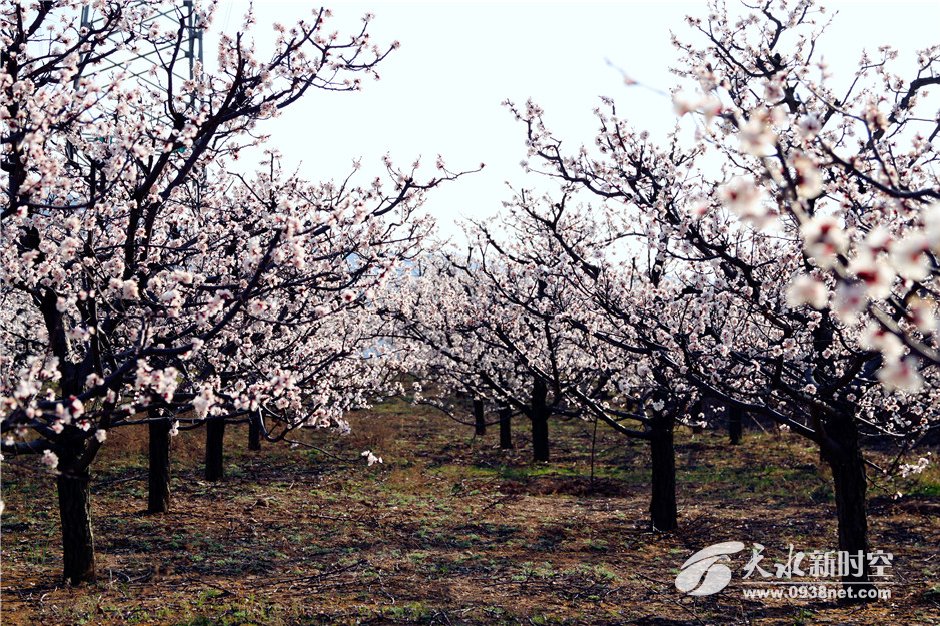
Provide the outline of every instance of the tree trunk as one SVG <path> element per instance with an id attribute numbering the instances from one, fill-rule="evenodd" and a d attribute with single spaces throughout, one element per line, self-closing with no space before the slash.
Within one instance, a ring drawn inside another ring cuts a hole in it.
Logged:
<path id="1" fill-rule="evenodd" d="M 248 428 L 248 449 L 252 451 L 257 451 L 261 449 L 261 416 L 260 412 L 256 412 L 249 417 Z"/>
<path id="2" fill-rule="evenodd" d="M 512 411 L 511 407 L 506 406 L 501 409 L 499 415 L 500 437 L 500 449 L 512 449 L 513 447 L 511 427 L 511 419 Z"/>
<path id="3" fill-rule="evenodd" d="M 169 419 L 160 419 L 149 422 L 149 468 L 148 483 L 149 487 L 148 500 L 148 513 L 163 513 L 168 512 L 170 504 L 170 471 L 169 452 L 171 423 Z"/>
<path id="4" fill-rule="evenodd" d="M 867 533 L 867 520 L 866 501 L 867 481 L 863 456 L 859 444 L 857 425 L 851 414 L 826 423 L 826 433 L 833 443 L 825 445 L 825 458 L 832 472 L 838 522 L 838 533 L 839 551 L 856 557 L 861 552 L 860 568 L 843 573 L 842 579 L 844 587 L 853 589 L 850 601 L 864 601 L 876 598 L 858 598 L 858 592 L 862 590 L 866 593 L 874 588 L 867 559 L 869 548 Z"/>
<path id="5" fill-rule="evenodd" d="M 650 442 L 651 464 L 651 492 L 650 511 L 653 528 L 659 531 L 672 531 L 678 527 L 677 517 L 674 437 L 674 422 L 672 416 L 656 416 L 651 421 Z"/>
<path id="6" fill-rule="evenodd" d="M 532 423 L 533 457 L 535 461 L 550 461 L 548 421 L 547 416 L 543 414 L 533 416 Z"/>
<path id="7" fill-rule="evenodd" d="M 549 461 L 550 456 L 549 449 L 549 437 L 548 426 L 549 410 L 547 406 L 547 386 L 545 382 L 537 378 L 533 386 L 532 405 L 532 426 L 533 456 L 535 461 Z"/>
<path id="8" fill-rule="evenodd" d="M 742 415 L 743 411 L 740 407 L 732 406 L 727 408 L 728 414 L 728 422 L 729 440 L 732 445 L 738 445 L 741 443 L 743 426 L 742 425 Z"/>
<path id="9" fill-rule="evenodd" d="M 83 583 L 96 581 L 94 546 L 90 514 L 89 477 L 87 473 L 80 474 L 62 473 L 57 478 L 57 486 L 63 543 L 63 580 L 72 585 L 79 585 Z"/>
<path id="10" fill-rule="evenodd" d="M 483 400 L 473 400 L 473 409 L 475 420 L 475 435 L 482 436 L 486 434 L 486 427 L 484 405 Z"/>
<path id="11" fill-rule="evenodd" d="M 211 418 L 206 421 L 205 477 L 206 480 L 212 482 L 217 481 L 222 479 L 224 474 L 223 469 L 223 445 L 225 426 L 225 421 L 221 418 Z"/>

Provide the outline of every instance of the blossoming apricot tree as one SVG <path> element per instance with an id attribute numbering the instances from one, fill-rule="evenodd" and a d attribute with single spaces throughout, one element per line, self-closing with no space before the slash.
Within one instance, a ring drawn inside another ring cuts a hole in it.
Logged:
<path id="1" fill-rule="evenodd" d="M 786 9 L 767 2 L 736 22 L 715 6 L 707 22 L 691 19 L 705 45 L 677 44 L 684 54 L 681 73 L 700 82 L 704 95 L 693 100 L 675 94 L 676 112 L 697 116 L 696 145 L 686 149 L 679 131 L 661 148 L 620 118 L 611 100 L 597 114 L 601 129 L 591 149 L 567 155 L 543 122 L 541 110 L 534 104 L 512 110 L 526 126 L 531 168 L 556 179 L 564 192 L 595 198 L 591 209 L 528 207 L 529 217 L 559 242 L 579 274 L 570 274 L 599 309 L 646 335 L 657 365 L 723 405 L 769 416 L 818 444 L 833 476 L 842 551 L 867 551 L 866 468 L 861 442 L 867 434 L 883 433 L 909 442 L 937 423 L 935 206 L 936 119 L 926 118 L 929 135 L 917 135 L 910 112 L 921 89 L 933 83 L 936 49 L 922 52 L 918 77 L 907 83 L 881 70 L 892 54 L 873 64 L 865 60 L 846 97 L 837 98 L 809 77 L 818 33 L 812 31 L 813 4 L 802 1 Z M 647 279 L 656 307 L 636 307 L 636 298 L 625 299 L 624 280 L 636 266 Z M 893 113 L 878 115 L 878 98 L 894 97 Z M 854 92 L 871 73 L 881 77 L 872 89 Z M 867 570 L 846 582 L 870 584 Z M 860 125 L 862 140 L 852 140 Z M 809 31 L 794 38 L 789 31 Z"/>
<path id="2" fill-rule="evenodd" d="M 0 217 L 2 221 L 0 397 L 4 454 L 37 453 L 56 472 L 63 537 L 65 580 L 75 584 L 95 579 L 88 485 L 89 468 L 112 427 L 152 421 L 169 431 L 182 415 L 220 420 L 262 414 L 280 419 L 287 431 L 301 423 L 341 424 L 340 415 L 375 385 L 370 366 L 361 367 L 361 336 L 351 316 L 427 228 L 412 217 L 426 190 L 455 175 L 442 168 L 438 176 L 419 183 L 413 169 L 398 169 L 388 160 L 388 179 L 357 187 L 353 182 L 314 184 L 281 173 L 275 157 L 266 158 L 264 172 L 242 178 L 229 173 L 231 160 L 257 141 L 247 132 L 311 90 L 350 91 L 360 88 L 358 74 L 369 75 L 396 44 L 382 50 L 371 44 L 366 27 L 345 37 L 329 35 L 329 11 L 321 10 L 290 28 L 277 28 L 272 56 L 261 59 L 248 39 L 249 17 L 242 32 L 219 39 L 217 72 L 195 67 L 192 81 L 136 81 L 113 62 L 129 49 L 158 51 L 156 75 L 172 77 L 175 64 L 185 62 L 182 43 L 192 4 L 178 6 L 179 28 L 162 29 L 151 17 L 160 7 L 151 2 L 95 2 L 96 20 L 78 24 L 78 2 L 5 3 L 0 16 L 0 103 L 2 167 L 6 176 Z M 211 24 L 212 4 L 196 18 L 204 26 Z"/>

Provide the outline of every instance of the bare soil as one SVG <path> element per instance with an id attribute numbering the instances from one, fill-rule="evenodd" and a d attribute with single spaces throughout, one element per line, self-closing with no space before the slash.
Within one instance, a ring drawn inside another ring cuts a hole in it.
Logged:
<path id="1" fill-rule="evenodd" d="M 677 462 L 681 530 L 665 534 L 652 531 L 647 520 L 649 480 L 646 446 L 601 430 L 591 471 L 592 426 L 577 421 L 552 422 L 552 463 L 532 464 L 524 422 L 515 422 L 515 451 L 499 451 L 495 429 L 480 439 L 471 428 L 406 405 L 390 404 L 356 416 L 354 434 L 338 439 L 319 432 L 306 437 L 321 450 L 266 444 L 261 452 L 247 452 L 247 428 L 228 428 L 225 481 L 209 485 L 201 476 L 202 430 L 183 433 L 173 441 L 173 502 L 170 514 L 146 515 L 146 429 L 113 433 L 94 468 L 93 501 L 99 583 L 73 589 L 62 586 L 58 517 L 53 478 L 28 458 L 3 464 L 2 624 L 603 624 L 940 624 L 940 473 L 934 468 L 907 480 L 871 479 L 870 508 L 871 547 L 895 554 L 890 599 L 861 605 L 809 599 L 743 599 L 742 570 L 748 554 L 735 557 L 733 582 L 719 594 L 696 598 L 679 593 L 673 583 L 679 567 L 693 552 L 722 540 L 764 544 L 768 561 L 785 560 L 787 548 L 835 550 L 836 536 L 830 481 L 813 448 L 797 437 L 748 431 L 742 446 L 731 447 L 722 432 L 678 433 Z M 366 468 L 358 453 L 367 448 L 384 457 L 384 464 Z"/>

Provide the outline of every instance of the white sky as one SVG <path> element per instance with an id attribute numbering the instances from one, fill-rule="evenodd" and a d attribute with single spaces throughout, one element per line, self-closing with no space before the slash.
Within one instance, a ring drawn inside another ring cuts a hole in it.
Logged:
<path id="1" fill-rule="evenodd" d="M 518 163 L 525 157 L 524 129 L 500 103 L 508 98 L 522 105 L 530 96 L 544 108 L 549 127 L 568 142 L 570 150 L 592 141 L 596 126 L 592 112 L 602 94 L 616 98 L 619 115 L 661 137 L 676 123 L 670 99 L 638 87 L 625 87 L 619 73 L 604 62 L 608 58 L 639 82 L 667 91 L 674 81 L 667 70 L 677 57 L 670 43 L 670 29 L 686 40 L 692 36 L 682 17 L 688 14 L 706 17 L 706 2 L 529 2 L 377 2 L 367 3 L 338 2 L 331 5 L 335 28 L 356 27 L 365 12 L 376 14 L 369 31 L 377 45 L 399 40 L 402 45 L 379 66 L 380 81 L 365 80 L 362 93 L 312 93 L 260 128 L 283 154 L 287 165 L 298 165 L 311 181 L 345 177 L 354 159 L 362 157 L 362 184 L 381 171 L 381 157 L 387 152 L 403 166 L 420 156 L 429 176 L 437 154 L 442 154 L 451 169 L 470 169 L 485 161 L 486 170 L 430 192 L 427 209 L 438 218 L 444 234 L 453 233 L 455 219 L 492 215 L 509 196 L 503 181 L 530 187 L 536 182 L 524 175 Z M 837 78 L 851 71 L 863 48 L 873 50 L 888 42 L 901 51 L 900 61 L 914 62 L 914 51 L 939 42 L 940 1 L 826 2 L 826 6 L 839 12 L 820 49 Z M 256 1 L 256 38 L 260 50 L 273 21 L 289 24 L 309 15 L 313 3 L 287 0 Z M 235 31 L 240 24 L 248 0 L 221 0 L 212 29 L 206 36 L 206 61 L 215 56 L 213 30 Z"/>

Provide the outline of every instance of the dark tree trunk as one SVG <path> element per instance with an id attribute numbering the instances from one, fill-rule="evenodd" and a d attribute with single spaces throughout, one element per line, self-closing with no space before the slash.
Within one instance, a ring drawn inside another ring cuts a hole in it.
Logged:
<path id="1" fill-rule="evenodd" d="M 650 510 L 652 525 L 657 531 L 672 531 L 678 527 L 677 518 L 675 462 L 674 439 L 674 422 L 672 416 L 655 416 L 651 421 L 650 440 L 651 466 L 651 493 Z"/>
<path id="2" fill-rule="evenodd" d="M 169 455 L 171 423 L 169 419 L 160 419 L 149 422 L 149 468 L 148 483 L 149 487 L 148 500 L 148 513 L 164 513 L 169 511 L 170 501 L 170 466 Z"/>
<path id="3" fill-rule="evenodd" d="M 860 446 L 856 421 L 852 415 L 845 415 L 826 424 L 826 433 L 831 442 L 824 445 L 824 456 L 832 471 L 837 513 L 839 550 L 852 555 L 862 554 L 860 571 L 843 572 L 842 580 L 844 585 L 853 589 L 853 596 L 850 600 L 863 601 L 875 598 L 858 598 L 858 591 L 874 589 L 867 560 L 868 545 L 866 500 L 867 482 L 864 460 Z"/>
<path id="4" fill-rule="evenodd" d="M 252 451 L 257 451 L 261 449 L 261 416 L 260 412 L 252 414 L 249 418 L 248 427 L 248 449 Z"/>
<path id="5" fill-rule="evenodd" d="M 224 419 L 218 418 L 211 418 L 206 421 L 205 477 L 206 480 L 212 482 L 217 481 L 222 479 L 224 474 L 223 469 L 223 444 L 225 427 L 225 423 Z"/>
<path id="6" fill-rule="evenodd" d="M 549 410 L 547 406 L 547 384 L 540 379 L 536 379 L 533 387 L 532 404 L 532 425 L 533 457 L 535 461 L 549 461 L 550 456 L 549 449 L 549 437 L 548 426 Z"/>
<path id="7" fill-rule="evenodd" d="M 513 447 L 511 427 L 511 420 L 512 410 L 509 406 L 501 408 L 499 415 L 500 437 L 500 449 L 512 449 Z"/>
<path id="8" fill-rule="evenodd" d="M 535 461 L 550 461 L 548 421 L 547 415 L 542 414 L 533 416 L 532 423 L 533 453 L 533 457 Z"/>
<path id="9" fill-rule="evenodd" d="M 57 476 L 57 486 L 63 542 L 63 579 L 72 586 L 96 581 L 94 546 L 90 514 L 89 477 L 87 473 L 80 474 L 64 473 Z"/>
<path id="10" fill-rule="evenodd" d="M 484 406 L 484 402 L 481 400 L 473 400 L 473 409 L 475 420 L 475 435 L 482 436 L 486 434 L 486 427 Z"/>
<path id="11" fill-rule="evenodd" d="M 732 445 L 738 445 L 741 443 L 743 426 L 742 423 L 742 416 L 743 410 L 739 407 L 733 406 L 728 408 L 728 422 L 729 440 Z"/>

